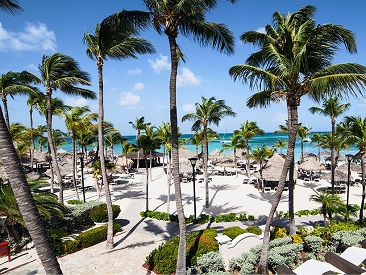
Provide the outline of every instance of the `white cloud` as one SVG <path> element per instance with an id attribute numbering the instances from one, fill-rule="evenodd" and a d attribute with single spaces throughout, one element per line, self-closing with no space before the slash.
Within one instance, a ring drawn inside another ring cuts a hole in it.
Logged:
<path id="1" fill-rule="evenodd" d="M 190 113 L 195 112 L 196 108 L 195 109 L 195 104 L 186 104 L 182 106 L 183 111 L 187 113 Z"/>
<path id="2" fill-rule="evenodd" d="M 27 69 L 34 70 L 38 70 L 38 67 L 34 64 L 32 63 L 28 65 L 27 68 Z"/>
<path id="3" fill-rule="evenodd" d="M 139 91 L 145 89 L 145 87 L 143 83 L 139 82 L 137 82 L 137 84 L 136 82 L 132 91 L 137 92 L 135 91 Z"/>
<path id="4" fill-rule="evenodd" d="M 148 59 L 148 61 L 152 68 L 155 73 L 158 74 L 162 71 L 165 70 L 170 70 L 170 62 L 168 61 L 168 57 L 161 54 L 160 53 L 160 57 L 155 59 L 156 60 Z"/>
<path id="5" fill-rule="evenodd" d="M 273 120 L 274 122 L 275 123 L 284 125 L 286 120 L 288 119 L 288 118 L 287 114 L 286 114 L 279 112 L 274 118 Z"/>
<path id="6" fill-rule="evenodd" d="M 266 34 L 264 33 L 266 33 L 265 28 L 266 27 L 261 27 L 259 28 L 255 31 L 262 33 Z"/>
<path id="7" fill-rule="evenodd" d="M 88 100 L 84 98 L 79 98 L 69 97 L 65 99 L 65 105 L 68 105 L 73 107 L 77 106 L 78 107 L 87 106 L 89 105 Z"/>
<path id="8" fill-rule="evenodd" d="M 358 108 L 359 107 L 363 107 L 362 108 L 366 107 L 366 99 L 363 99 L 357 103 Z"/>
<path id="9" fill-rule="evenodd" d="M 27 22 L 25 27 L 23 31 L 19 32 L 10 32 L 4 28 L 0 22 L 0 51 L 42 51 L 51 52 L 56 50 L 56 38 L 54 32 L 49 30 L 45 24 L 39 22 L 35 24 Z"/>
<path id="10" fill-rule="evenodd" d="M 177 79 L 177 85 L 178 87 L 191 86 L 199 86 L 202 82 L 200 76 L 196 75 L 190 70 L 187 68 L 183 67 L 180 74 L 178 72 Z"/>
<path id="11" fill-rule="evenodd" d="M 128 75 L 140 75 L 141 74 L 141 70 L 139 69 L 131 69 L 129 70 L 128 71 Z"/>
<path id="12" fill-rule="evenodd" d="M 132 107 L 138 104 L 141 100 L 140 96 L 137 95 L 131 92 L 123 92 L 118 101 L 117 104 L 123 106 L 127 106 Z"/>

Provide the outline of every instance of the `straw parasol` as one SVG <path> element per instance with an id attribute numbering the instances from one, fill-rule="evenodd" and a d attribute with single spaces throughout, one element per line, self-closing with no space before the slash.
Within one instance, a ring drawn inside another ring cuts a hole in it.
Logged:
<path id="1" fill-rule="evenodd" d="M 122 158 L 118 158 L 116 164 L 118 166 L 130 168 L 132 167 L 134 163 L 133 160 L 129 159 L 124 156 Z"/>
<path id="2" fill-rule="evenodd" d="M 325 166 L 320 163 L 321 162 L 314 160 L 316 159 L 310 158 L 308 160 L 300 164 L 298 167 L 300 169 L 308 171 L 317 171 L 324 170 L 325 168 Z"/>
<path id="3" fill-rule="evenodd" d="M 179 159 L 187 159 L 195 157 L 197 157 L 195 152 L 193 152 L 185 148 L 179 148 Z"/>
<path id="4" fill-rule="evenodd" d="M 350 170 L 356 172 L 361 172 L 361 166 L 358 164 L 351 162 L 350 165 Z M 336 168 L 340 170 L 340 171 L 348 173 L 348 163 L 345 163 L 341 165 Z"/>
<path id="5" fill-rule="evenodd" d="M 279 180 L 281 175 L 285 160 L 285 159 L 278 154 L 274 154 L 262 168 L 262 175 L 263 179 L 268 180 L 275 181 Z M 256 172 L 254 175 L 258 178 L 260 178 L 260 172 Z M 296 179 L 298 173 L 294 173 L 294 179 Z M 287 178 L 288 180 L 288 176 L 287 174 Z"/>
<path id="6" fill-rule="evenodd" d="M 348 173 L 338 169 L 337 167 L 334 172 L 334 180 L 337 182 L 347 182 L 348 180 Z M 331 173 L 326 173 L 322 178 L 328 181 L 331 181 Z M 353 180 L 353 178 L 354 177 L 350 176 L 350 179 Z"/>

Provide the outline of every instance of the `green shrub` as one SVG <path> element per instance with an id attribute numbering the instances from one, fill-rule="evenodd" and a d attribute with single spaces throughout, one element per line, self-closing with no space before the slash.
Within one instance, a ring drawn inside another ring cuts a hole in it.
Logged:
<path id="1" fill-rule="evenodd" d="M 205 254 L 212 251 L 218 251 L 219 247 L 218 242 L 214 239 L 217 235 L 216 229 L 206 229 L 191 233 L 187 237 L 187 266 L 192 264 L 196 264 L 197 258 L 201 255 Z"/>
<path id="2" fill-rule="evenodd" d="M 68 234 L 68 232 L 64 229 L 50 229 L 52 230 L 48 230 L 47 235 L 48 233 L 48 237 L 52 245 L 52 248 L 53 250 L 57 256 L 65 254 L 64 253 L 64 246 L 63 248 L 62 238 L 67 236 Z"/>
<path id="3" fill-rule="evenodd" d="M 323 240 L 322 238 L 315 236 L 306 236 L 304 239 L 304 251 L 309 252 L 314 255 L 316 255 L 321 251 Z"/>
<path id="4" fill-rule="evenodd" d="M 262 230 L 259 227 L 255 226 L 248 226 L 245 230 L 246 232 L 255 234 L 256 235 L 260 235 L 262 234 Z"/>
<path id="5" fill-rule="evenodd" d="M 90 218 L 95 222 L 108 222 L 108 212 L 106 203 L 93 208 L 90 212 Z M 112 205 L 113 217 L 113 219 L 117 218 L 121 210 L 119 205 Z"/>
<path id="6" fill-rule="evenodd" d="M 270 239 L 273 240 L 279 238 L 283 238 L 287 236 L 287 232 L 286 228 L 281 227 L 277 226 L 273 226 L 271 229 L 270 234 Z"/>
<path id="7" fill-rule="evenodd" d="M 269 249 L 271 249 L 275 247 L 284 246 L 290 244 L 292 242 L 292 238 L 288 236 L 286 236 L 282 238 L 278 238 L 270 241 L 269 244 Z"/>
<path id="8" fill-rule="evenodd" d="M 105 225 L 100 227 L 94 228 L 84 232 L 77 236 L 75 240 L 79 242 L 81 247 L 85 248 L 89 247 L 106 240 L 107 238 L 107 229 L 108 227 L 109 226 Z M 118 224 L 114 224 L 113 227 L 113 233 L 120 232 L 122 227 Z"/>
<path id="9" fill-rule="evenodd" d="M 80 243 L 80 240 L 66 240 L 68 241 L 64 241 L 63 244 L 64 253 L 66 254 L 70 254 L 75 252 L 81 249 L 82 249 L 82 247 Z"/>
<path id="10" fill-rule="evenodd" d="M 68 200 L 67 203 L 71 205 L 77 205 L 85 203 L 81 200 L 74 199 L 72 200 Z"/>
<path id="11" fill-rule="evenodd" d="M 214 218 L 209 216 L 210 215 L 205 214 L 201 214 L 198 219 L 198 223 L 200 224 L 204 224 L 209 222 L 213 222 L 214 220 Z"/>
<path id="12" fill-rule="evenodd" d="M 280 246 L 276 246 L 269 250 L 268 262 L 269 266 L 272 271 L 275 271 L 278 266 L 280 265 L 284 265 L 291 266 L 292 264 L 296 264 L 301 258 L 301 256 L 300 252 L 301 252 L 303 248 L 302 244 L 286 244 L 288 245 Z"/>
<path id="13" fill-rule="evenodd" d="M 297 244 L 301 244 L 303 243 L 303 239 L 297 234 L 293 234 L 292 236 L 291 234 L 292 242 Z"/>
<path id="14" fill-rule="evenodd" d="M 218 215 L 215 217 L 215 221 L 216 223 L 225 222 L 232 222 L 237 220 L 236 215 L 235 213 L 231 213 L 227 214 Z"/>
<path id="15" fill-rule="evenodd" d="M 201 271 L 205 273 L 209 272 L 211 275 L 214 272 L 224 271 L 224 266 L 223 259 L 220 253 L 212 251 L 205 254 L 204 254 L 197 258 L 197 265 L 200 269 Z"/>
<path id="16" fill-rule="evenodd" d="M 248 217 L 246 213 L 244 213 L 240 214 L 237 218 L 237 220 L 242 221 L 248 221 Z"/>
<path id="17" fill-rule="evenodd" d="M 222 234 L 225 235 L 226 235 L 233 240 L 236 237 L 248 231 L 238 226 L 233 226 L 231 227 L 230 227 L 223 229 Z"/>

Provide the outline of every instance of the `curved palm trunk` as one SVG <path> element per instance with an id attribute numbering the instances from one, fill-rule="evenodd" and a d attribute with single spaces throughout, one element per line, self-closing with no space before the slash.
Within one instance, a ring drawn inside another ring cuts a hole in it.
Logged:
<path id="1" fill-rule="evenodd" d="M 145 162 L 146 178 L 146 211 L 149 211 L 149 198 L 148 200 L 149 196 L 149 170 L 146 157 L 145 158 Z M 151 163 L 151 158 L 150 161 Z"/>
<path id="2" fill-rule="evenodd" d="M 361 170 L 362 188 L 362 198 L 360 208 L 361 206 L 359 217 L 360 221 L 364 220 L 363 219 L 363 214 L 365 199 L 365 169 L 366 171 L 365 162 L 365 150 L 364 147 L 361 151 Z"/>
<path id="3" fill-rule="evenodd" d="M 108 216 L 108 225 L 107 234 L 106 249 L 114 249 L 113 230 L 113 220 L 112 203 L 109 185 L 107 178 L 107 174 L 106 169 L 104 151 L 104 144 L 103 129 L 104 117 L 103 94 L 103 74 L 102 67 L 103 69 L 103 64 L 102 60 L 98 60 L 97 63 L 98 70 L 99 92 L 98 104 L 99 108 L 98 117 L 98 133 L 99 155 L 102 175 L 102 179 L 104 184 L 105 197 L 107 206 Z"/>
<path id="4" fill-rule="evenodd" d="M 19 158 L 13 145 L 11 139 L 9 132 L 0 108 L 0 154 L 5 170 L 9 177 L 11 187 L 14 193 L 18 205 L 30 235 L 35 245 L 37 253 L 42 263 L 47 274 L 62 274 L 59 264 L 53 251 L 44 226 L 34 201 L 22 168 L 20 163 Z"/>
<path id="5" fill-rule="evenodd" d="M 250 180 L 250 166 L 249 151 L 249 142 L 248 140 L 244 141 L 246 142 L 246 155 L 247 159 L 246 170 L 247 176 Z"/>
<path id="6" fill-rule="evenodd" d="M 335 180 L 335 171 L 336 165 L 335 154 L 335 150 L 334 146 L 335 142 L 335 119 L 332 115 L 331 122 L 332 128 L 331 126 L 332 136 L 331 153 L 331 178 L 332 194 L 336 193 L 335 192 L 334 190 Z"/>
<path id="7" fill-rule="evenodd" d="M 305 161 L 304 160 L 304 145 L 303 138 L 301 138 L 301 162 Z"/>
<path id="8" fill-rule="evenodd" d="M 288 188 L 289 194 L 289 227 L 290 235 L 292 235 L 296 233 L 295 219 L 294 208 L 294 172 L 295 164 L 295 160 L 293 157 L 291 164 L 289 174 L 289 184 Z M 288 109 L 288 117 L 290 122 L 289 124 L 289 128 L 295 126 L 292 124 L 291 117 L 291 113 L 289 107 Z M 302 157 L 303 155 L 303 150 L 302 152 Z M 297 122 L 296 120 L 296 124 L 297 126 Z"/>
<path id="9" fill-rule="evenodd" d="M 328 213 L 327 207 L 324 203 L 322 206 L 323 219 L 324 225 L 325 228 L 327 225 L 327 211 Z"/>
<path id="10" fill-rule="evenodd" d="M 136 165 L 137 173 L 139 169 L 140 157 L 140 148 L 138 148 L 137 155 L 137 167 Z M 138 140 L 140 135 L 140 131 L 138 129 L 137 136 L 137 142 Z"/>
<path id="11" fill-rule="evenodd" d="M 236 152 L 236 148 L 235 146 L 233 153 L 234 151 L 234 161 L 235 169 L 236 177 L 238 177 L 238 173 L 237 160 Z"/>
<path id="12" fill-rule="evenodd" d="M 150 155 L 149 153 L 150 161 L 149 165 L 150 171 L 149 170 L 150 173 L 150 178 L 152 181 L 152 153 L 153 152 L 149 151 Z"/>
<path id="13" fill-rule="evenodd" d="M 61 173 L 58 165 L 56 152 L 56 148 L 52 135 L 52 105 L 51 101 L 52 91 L 49 86 L 48 88 L 47 86 L 46 96 L 47 100 L 47 112 L 46 119 L 48 138 L 49 147 L 51 155 L 54 172 L 56 173 L 56 176 L 59 183 L 59 200 L 62 204 L 63 202 L 63 185 Z"/>
<path id="14" fill-rule="evenodd" d="M 207 125 L 204 125 L 204 129 L 203 134 L 204 132 L 203 149 L 203 159 L 204 173 L 205 191 L 205 207 L 208 208 L 209 206 L 209 196 L 208 177 L 208 149 L 207 130 Z"/>
<path id="15" fill-rule="evenodd" d="M 170 117 L 172 137 L 172 150 L 173 172 L 175 192 L 176 207 L 178 216 L 179 226 L 179 236 L 180 236 L 178 252 L 178 256 L 176 272 L 177 275 L 186 275 L 186 227 L 185 218 L 182 201 L 181 187 L 179 175 L 179 163 L 178 140 L 178 126 L 177 115 L 176 92 L 176 85 L 178 65 L 177 50 L 177 46 L 175 38 L 177 36 L 168 35 L 171 59 L 171 70 L 169 86 L 170 96 Z"/>
<path id="16" fill-rule="evenodd" d="M 33 107 L 31 106 L 29 107 L 30 121 L 31 139 L 31 144 L 30 157 L 30 161 L 31 171 L 33 172 L 34 159 L 35 143 L 33 132 L 33 115 L 32 117 L 33 111 Z"/>
<path id="17" fill-rule="evenodd" d="M 279 204 L 284 187 L 287 175 L 294 157 L 294 151 L 295 147 L 297 130 L 298 126 L 298 116 L 297 105 L 291 106 L 289 106 L 289 111 L 291 115 L 289 119 L 289 124 L 293 126 L 289 128 L 289 137 L 288 148 L 285 160 L 278 187 L 266 222 L 264 234 L 262 250 L 258 268 L 258 274 L 268 274 L 268 262 L 269 240 L 270 226 L 271 226 L 278 204 Z"/>
<path id="18" fill-rule="evenodd" d="M 72 158 L 73 164 L 73 174 L 72 172 L 74 186 L 76 199 L 78 200 L 80 199 L 79 196 L 77 188 L 76 179 L 76 147 L 76 140 L 75 135 L 76 134 L 72 133 L 72 142 L 73 154 Z"/>
<path id="19" fill-rule="evenodd" d="M 170 214 L 170 202 L 171 184 L 172 179 L 171 170 L 171 154 L 172 153 L 168 152 L 167 159 L 167 184 L 168 188 L 167 197 L 167 213 Z"/>
<path id="20" fill-rule="evenodd" d="M 5 94 L 3 90 L 2 95 L 2 100 L 4 109 L 5 121 L 8 128 L 9 130 L 10 128 L 10 124 L 8 111 L 7 102 L 6 94 Z"/>

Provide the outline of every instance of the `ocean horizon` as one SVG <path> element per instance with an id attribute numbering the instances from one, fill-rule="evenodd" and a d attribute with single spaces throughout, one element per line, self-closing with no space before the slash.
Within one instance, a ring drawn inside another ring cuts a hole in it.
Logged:
<path id="1" fill-rule="evenodd" d="M 257 146 L 261 147 L 265 143 L 268 147 L 272 147 L 279 139 L 282 139 L 288 141 L 288 134 L 268 132 L 262 136 L 258 135 L 254 137 L 249 140 L 249 145 L 251 149 Z M 209 153 L 215 150 L 222 150 L 224 142 L 230 140 L 233 134 L 234 133 L 219 133 L 220 139 L 210 141 L 208 147 Z M 315 143 L 308 142 L 304 142 L 304 153 L 312 153 L 316 155 L 318 154 L 318 148 Z M 194 134 L 183 134 L 179 139 L 185 139 L 184 147 L 193 152 L 196 150 L 196 146 L 191 144 L 189 140 Z M 301 152 L 301 142 L 300 138 L 297 138 L 295 149 L 295 161 L 300 160 Z M 70 153 L 72 150 L 71 138 L 65 138 L 66 144 L 58 147 L 57 149 L 61 148 Z M 352 146 L 346 150 L 341 150 L 340 154 L 344 156 L 346 154 L 354 154 L 358 152 L 358 148 Z M 120 146 L 122 145 L 116 144 L 113 149 L 116 155 L 121 155 L 122 151 Z M 128 142 L 136 143 L 136 135 L 123 136 L 126 137 Z M 222 152 L 226 155 L 231 154 L 234 150 L 225 150 Z M 328 132 L 312 132 L 309 136 L 310 139 L 314 133 L 324 134 Z M 91 150 L 97 146 L 97 144 L 87 147 L 88 150 Z M 282 149 L 282 154 L 286 154 L 287 148 Z M 162 147 L 156 151 L 163 152 L 163 147 Z M 280 153 L 280 149 L 278 149 L 278 153 Z M 322 152 L 324 149 L 321 149 Z"/>

